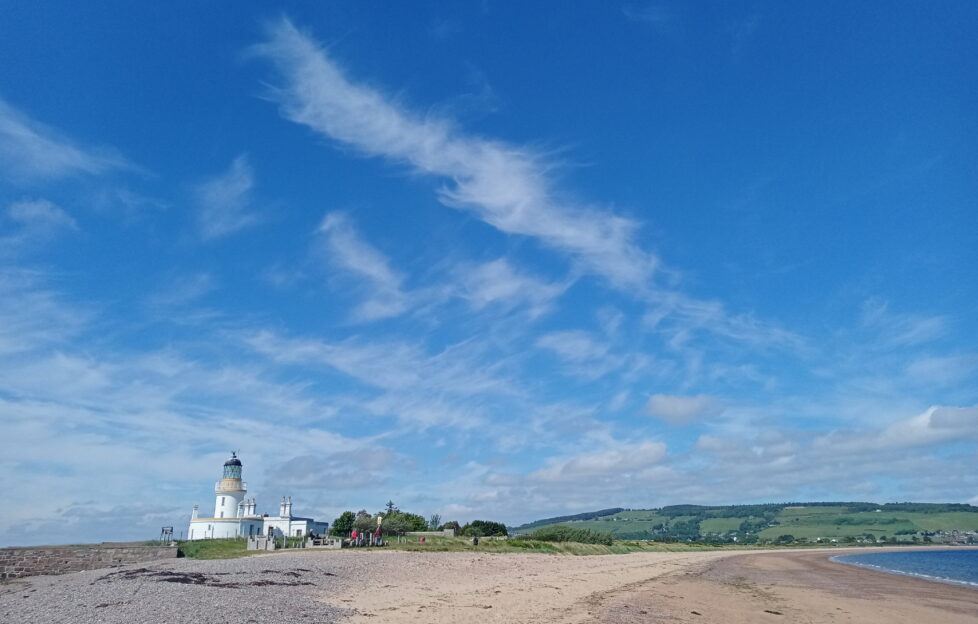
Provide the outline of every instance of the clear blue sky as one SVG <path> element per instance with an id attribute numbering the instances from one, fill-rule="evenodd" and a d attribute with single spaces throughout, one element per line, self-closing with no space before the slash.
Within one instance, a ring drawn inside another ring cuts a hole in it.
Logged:
<path id="1" fill-rule="evenodd" d="M 274 512 L 280 495 L 293 495 L 296 512 L 331 520 L 344 509 L 380 509 L 389 498 L 406 510 L 464 521 L 479 518 L 511 522 L 598 508 L 799 500 L 978 501 L 978 5 L 970 2 L 522 3 L 488 1 L 467 3 L 130 3 L 4 2 L 0 33 L 0 395 L 3 544 L 145 538 L 166 524 L 184 528 L 194 501 L 207 509 L 222 462 L 236 448 L 260 511 Z"/>

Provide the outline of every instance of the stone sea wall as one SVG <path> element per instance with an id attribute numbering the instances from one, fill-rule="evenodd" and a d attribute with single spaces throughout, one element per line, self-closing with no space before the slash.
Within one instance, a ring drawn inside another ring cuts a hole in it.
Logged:
<path id="1" fill-rule="evenodd" d="M 105 543 L 94 545 L 70 546 L 49 546 L 4 548 L 0 549 L 0 581 L 27 576 L 61 574 L 69 572 L 102 568 L 123 564 L 171 558 L 177 557 L 177 548 L 172 546 L 148 546 L 136 544 L 116 543 Z"/>

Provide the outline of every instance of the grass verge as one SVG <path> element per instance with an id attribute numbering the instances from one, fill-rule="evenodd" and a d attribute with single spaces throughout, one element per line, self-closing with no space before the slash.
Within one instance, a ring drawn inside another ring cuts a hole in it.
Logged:
<path id="1" fill-rule="evenodd" d="M 719 545 L 617 540 L 610 545 L 569 542 L 546 542 L 529 539 L 499 539 L 481 538 L 478 546 L 472 545 L 471 538 L 457 537 L 453 538 L 430 536 L 423 543 L 414 538 L 401 543 L 390 541 L 384 547 L 363 549 L 365 553 L 386 550 L 396 550 L 414 552 L 454 552 L 529 553 L 575 555 L 588 555 L 625 554 L 640 552 L 688 552 L 726 550 L 785 550 L 820 547 L 829 549 L 846 545 L 810 544 L 791 546 L 759 545 Z M 179 544 L 181 556 L 197 559 L 229 559 L 265 553 L 262 551 L 248 551 L 246 538 L 185 541 Z"/>
<path id="2" fill-rule="evenodd" d="M 417 552 L 473 552 L 512 553 L 523 552 L 547 554 L 585 555 L 624 554 L 635 552 L 687 552 L 711 550 L 734 549 L 738 547 L 716 547 L 701 545 L 636 541 L 615 541 L 610 545 L 569 542 L 547 542 L 529 539 L 497 539 L 481 538 L 478 546 L 474 546 L 469 538 L 428 537 L 424 543 L 419 543 L 415 537 L 413 541 L 399 543 L 393 542 L 384 548 Z"/>
<path id="3" fill-rule="evenodd" d="M 226 559 L 243 557 L 258 553 L 263 551 L 247 551 L 247 538 L 234 538 L 230 539 L 210 539 L 179 542 L 178 547 L 180 556 L 196 559 Z"/>

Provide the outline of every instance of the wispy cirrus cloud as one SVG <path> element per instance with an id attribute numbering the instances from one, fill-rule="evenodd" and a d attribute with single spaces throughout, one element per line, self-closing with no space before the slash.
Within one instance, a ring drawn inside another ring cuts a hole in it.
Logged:
<path id="1" fill-rule="evenodd" d="M 447 119 L 414 114 L 377 90 L 352 82 L 323 48 L 284 19 L 270 27 L 268 41 L 254 48 L 259 55 L 271 61 L 278 71 L 281 84 L 270 92 L 284 117 L 370 156 L 377 156 L 408 165 L 413 171 L 445 179 L 449 183 L 437 192 L 442 203 L 471 212 L 486 223 L 505 233 L 534 237 L 547 246 L 568 253 L 584 271 L 600 275 L 616 285 L 643 288 L 653 276 L 659 259 L 641 249 L 634 241 L 636 222 L 559 195 L 547 177 L 553 163 L 528 148 L 467 135 Z"/>
<path id="2" fill-rule="evenodd" d="M 45 198 L 36 200 L 26 200 L 13 203 L 7 208 L 7 217 L 12 221 L 32 230 L 48 233 L 60 230 L 78 230 L 78 225 L 74 218 L 60 207 Z"/>
<path id="3" fill-rule="evenodd" d="M 948 327 L 948 318 L 942 315 L 930 316 L 891 312 L 887 302 L 878 298 L 871 298 L 864 302 L 861 309 L 862 323 L 865 328 L 876 333 L 879 345 L 887 348 L 896 347 L 905 347 L 924 343 L 938 338 L 946 332 Z"/>
<path id="4" fill-rule="evenodd" d="M 16 201 L 7 207 L 4 216 L 6 220 L 13 225 L 9 234 L 0 237 L 0 258 L 5 252 L 15 254 L 31 248 L 36 248 L 37 244 L 51 239 L 62 233 L 77 232 L 79 228 L 76 220 L 58 205 L 46 199 Z"/>
<path id="5" fill-rule="evenodd" d="M 548 333 L 540 337 L 537 341 L 537 346 L 550 350 L 565 360 L 578 363 L 597 360 L 606 356 L 611 346 L 596 339 L 587 332 L 579 330 L 567 330 Z"/>
<path id="6" fill-rule="evenodd" d="M 637 4 L 627 4 L 622 7 L 622 13 L 628 20 L 660 28 L 672 21 L 673 15 L 666 6 L 654 4 L 635 5 Z"/>
<path id="7" fill-rule="evenodd" d="M 363 279 L 366 298 L 355 310 L 354 315 L 358 320 L 367 321 L 398 316 L 410 308 L 409 296 L 403 288 L 404 275 L 392 268 L 389 259 L 382 253 L 363 239 L 347 216 L 334 211 L 324 218 L 318 230 L 329 258 L 334 266 L 345 272 Z"/>
<path id="8" fill-rule="evenodd" d="M 449 346 L 430 355 L 421 344 L 405 341 L 369 341 L 353 339 L 335 343 L 312 339 L 284 337 L 267 330 L 241 336 L 242 343 L 277 362 L 330 367 L 371 387 L 394 391 L 429 391 L 429 397 L 433 399 L 438 396 L 471 396 L 486 393 L 497 393 L 501 398 L 514 392 L 510 382 L 497 373 L 504 367 L 501 363 L 488 366 L 481 360 L 479 346 L 469 342 Z"/>
<path id="9" fill-rule="evenodd" d="M 32 119 L 0 98 L 0 169 L 10 181 L 23 182 L 64 177 L 81 174 L 99 174 L 118 169 L 133 169 L 136 168 L 114 149 L 103 147 L 84 147 L 64 136 L 54 129 Z"/>
<path id="10" fill-rule="evenodd" d="M 0 268 L 0 356 L 9 355 L 15 356 L 26 351 L 50 347 L 81 332 L 93 319 L 95 312 L 84 302 L 76 300 L 69 306 L 56 291 L 46 287 L 47 276 L 39 271 L 24 269 Z"/>
<path id="11" fill-rule="evenodd" d="M 509 310 L 519 307 L 525 307 L 530 317 L 536 317 L 547 312 L 552 304 L 569 286 L 571 282 L 549 282 L 527 273 L 520 271 L 504 257 L 490 262 L 459 268 L 455 273 L 461 296 L 476 310 L 494 306 Z"/>
<path id="12" fill-rule="evenodd" d="M 637 241 L 638 223 L 599 206 L 578 200 L 555 186 L 549 174 L 556 164 L 531 148 L 467 134 L 449 118 L 415 113 L 378 90 L 350 80 L 337 62 L 315 41 L 284 19 L 270 26 L 268 40 L 254 48 L 257 55 L 270 61 L 278 71 L 279 84 L 269 92 L 285 118 L 369 156 L 384 158 L 407 166 L 411 171 L 445 180 L 437 195 L 443 204 L 467 211 L 503 233 L 531 237 L 571 258 L 576 271 L 599 276 L 612 286 L 650 304 L 659 313 L 676 315 L 685 329 L 718 332 L 733 339 L 772 344 L 792 343 L 797 337 L 747 316 L 729 316 L 719 303 L 697 300 L 655 283 L 660 274 L 672 277 L 656 255 L 643 249 Z"/>
<path id="13" fill-rule="evenodd" d="M 201 237 L 205 240 L 221 238 L 258 223 L 259 217 L 253 206 L 254 171 L 245 155 L 240 155 L 233 160 L 229 168 L 221 174 L 208 180 L 197 187 L 196 193 L 199 206 L 198 219 L 198 227 Z"/>

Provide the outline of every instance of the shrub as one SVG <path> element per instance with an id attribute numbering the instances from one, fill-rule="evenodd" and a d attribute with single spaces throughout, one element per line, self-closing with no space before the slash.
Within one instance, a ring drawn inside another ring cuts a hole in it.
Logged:
<path id="1" fill-rule="evenodd" d="M 612 537 L 610 534 L 586 529 L 578 529 L 566 526 L 558 525 L 538 529 L 529 536 L 529 539 L 541 541 L 554 542 L 573 542 L 591 544 L 612 545 Z"/>
<path id="2" fill-rule="evenodd" d="M 460 534 L 463 536 L 473 537 L 496 536 L 504 536 L 508 535 L 507 529 L 504 523 L 479 520 L 475 520 L 461 528 Z"/>
<path id="3" fill-rule="evenodd" d="M 340 516 L 333 521 L 332 530 L 335 535 L 347 535 L 352 531 L 354 524 L 356 518 L 352 511 L 344 511 Z"/>

